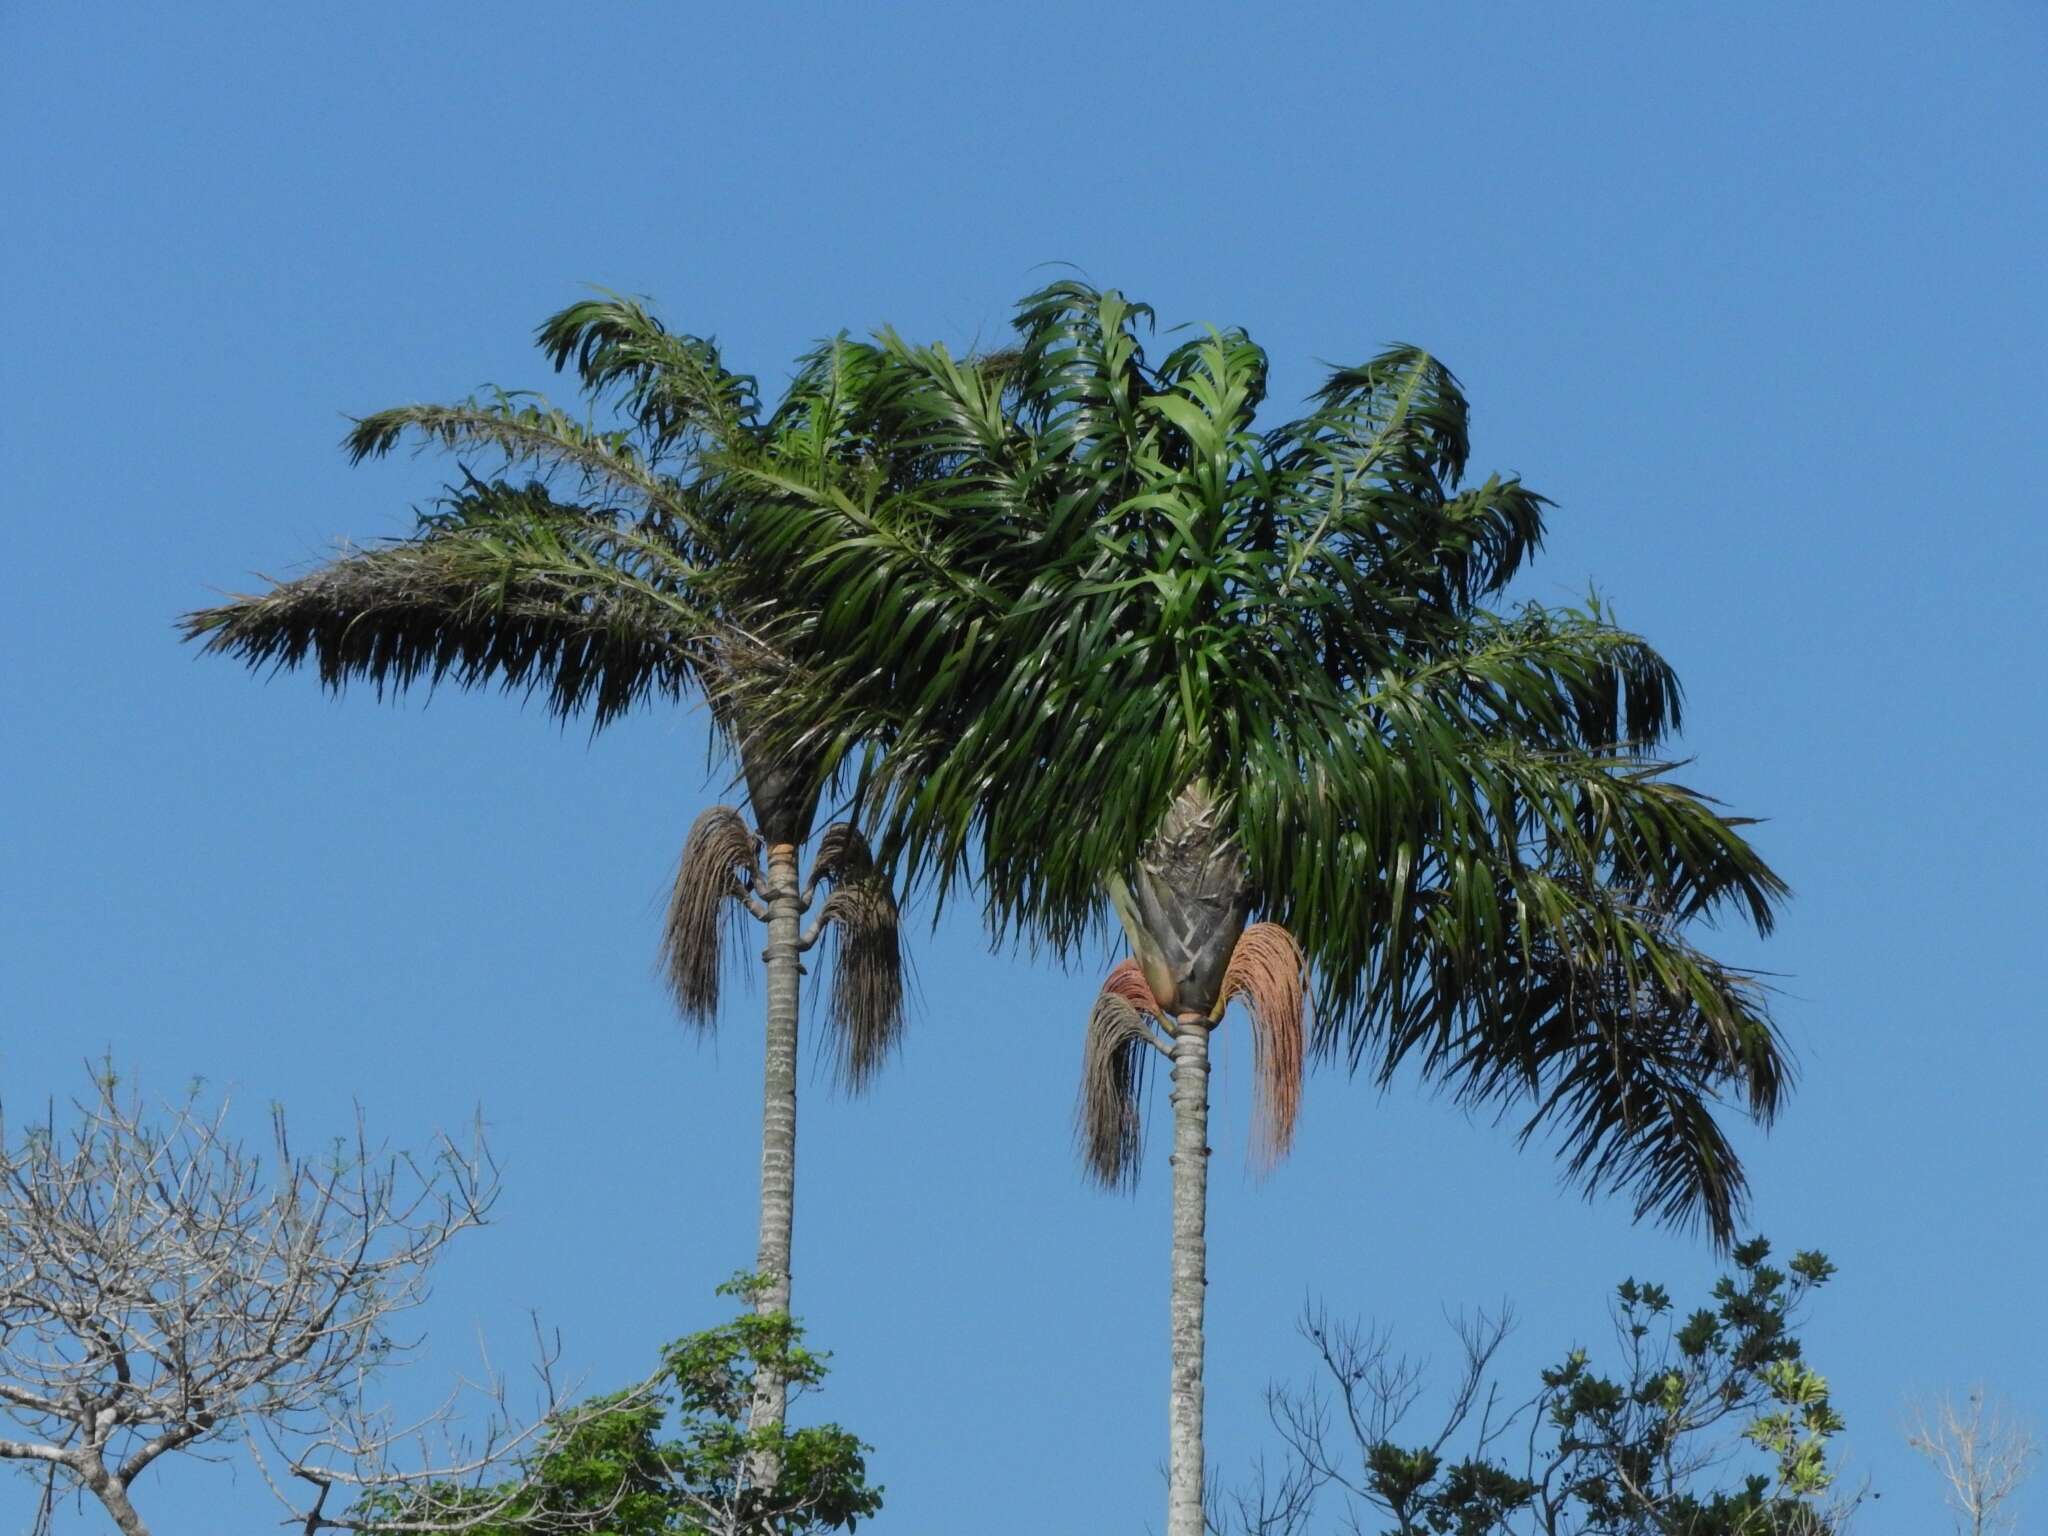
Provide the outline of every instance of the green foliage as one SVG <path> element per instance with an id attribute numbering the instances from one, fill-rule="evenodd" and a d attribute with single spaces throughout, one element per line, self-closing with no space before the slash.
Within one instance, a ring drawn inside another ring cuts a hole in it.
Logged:
<path id="1" fill-rule="evenodd" d="M 731 541 L 736 465 L 820 484 L 876 457 L 853 428 L 852 403 L 869 384 L 871 351 L 827 343 L 803 359 L 786 399 L 764 418 L 751 377 L 728 371 L 711 341 L 668 331 L 637 301 L 610 295 L 573 305 L 542 323 L 537 340 L 558 369 L 574 367 L 591 408 L 615 411 L 618 425 L 601 429 L 530 392 L 495 390 L 457 404 L 402 406 L 359 418 L 343 442 L 352 463 L 387 455 L 406 443 L 455 455 L 461 480 L 419 518 L 412 537 L 345 552 L 305 576 L 181 619 L 183 635 L 256 668 L 313 666 L 330 689 L 365 680 L 380 692 L 448 682 L 539 697 L 556 716 L 588 718 L 598 729 L 645 702 L 697 690 L 724 701 L 723 676 L 739 655 L 760 666 L 781 664 L 753 641 L 758 606 L 776 604 L 775 576 L 740 558 Z"/>
<path id="2" fill-rule="evenodd" d="M 1791 1330 L 1793 1308 L 1834 1270 L 1824 1256 L 1804 1252 L 1793 1257 L 1789 1274 L 1766 1263 L 1770 1246 L 1759 1238 L 1735 1249 L 1736 1272 L 1716 1282 L 1709 1305 L 1678 1321 L 1664 1288 L 1625 1281 L 1617 1290 L 1617 1319 L 1628 1361 L 1620 1377 L 1597 1375 L 1581 1350 L 1544 1375 L 1547 1416 L 1558 1432 L 1556 1457 L 1566 1468 L 1561 1481 L 1585 1512 L 1584 1532 L 1602 1535 L 1673 1528 L 1713 1536 L 1818 1529 L 1813 1501 L 1833 1484 L 1825 1451 L 1844 1423 L 1830 1406 L 1827 1381 L 1802 1361 L 1800 1343 Z M 1737 1435 L 1767 1457 L 1770 1470 L 1747 1476 L 1740 1488 L 1700 1493 L 1684 1485 L 1698 1459 L 1697 1436 L 1727 1421 L 1747 1417 Z"/>
<path id="3" fill-rule="evenodd" d="M 1383 1343 L 1332 1331 L 1317 1317 L 1307 1326 L 1337 1384 L 1342 1416 L 1357 1438 L 1355 1471 L 1331 1448 L 1325 1400 L 1313 1394 L 1278 1396 L 1275 1417 L 1296 1457 L 1281 1520 L 1263 1519 L 1242 1499 L 1243 1526 L 1282 1536 L 1305 1529 L 1316 1494 L 1332 1488 L 1349 1495 L 1354 1519 L 1369 1522 L 1377 1512 L 1387 1536 L 1808 1536 L 1831 1530 L 1829 1444 L 1844 1424 L 1830 1403 L 1828 1382 L 1805 1362 L 1793 1327 L 1800 1302 L 1835 1272 L 1824 1255 L 1800 1252 L 1782 1269 L 1768 1264 L 1769 1245 L 1759 1238 L 1736 1247 L 1734 1272 L 1716 1282 L 1708 1304 L 1681 1317 L 1664 1287 L 1628 1279 L 1616 1289 L 1614 1312 L 1620 1361 L 1605 1372 L 1580 1348 L 1543 1373 L 1537 1396 L 1502 1418 L 1493 1417 L 1499 1393 L 1482 1388 L 1482 1374 L 1505 1329 L 1466 1338 L 1471 1368 L 1445 1429 L 1433 1442 L 1408 1445 L 1393 1436 L 1416 1389 L 1414 1375 L 1383 1360 Z M 1455 1434 L 1469 1427 L 1477 1444 L 1466 1457 L 1453 1461 L 1444 1449 Z M 1507 1442 L 1527 1443 L 1526 1458 L 1511 1466 L 1496 1448 Z M 1733 1486 L 1711 1487 L 1712 1475 L 1731 1465 L 1739 1478 Z M 1475 1426 L 1467 1416 L 1481 1398 L 1486 1406 Z"/>
<path id="4" fill-rule="evenodd" d="M 650 698 L 701 690 L 745 753 L 800 766 L 809 788 L 844 768 L 881 834 L 877 876 L 976 882 L 993 929 L 1071 950 L 1112 922 L 1109 895 L 1190 783 L 1214 785 L 1262 915 L 1293 932 L 1314 971 L 1317 1045 L 1388 1081 L 1409 1065 L 1460 1100 L 1557 1136 L 1568 1176 L 1587 1190 L 1627 1190 L 1639 1214 L 1732 1234 L 1746 1186 L 1718 1106 L 1770 1119 L 1790 1079 L 1761 985 L 1695 945 L 1692 924 L 1722 915 L 1767 931 L 1786 889 L 1729 815 L 1672 776 L 1681 694 L 1669 664 L 1595 599 L 1579 607 L 1505 606 L 1506 587 L 1542 544 L 1545 499 L 1511 476 L 1466 480 L 1469 405 L 1449 368 L 1410 345 L 1334 371 L 1295 420 L 1261 423 L 1268 362 L 1242 330 L 1210 331 L 1148 358 L 1151 311 L 1114 291 L 1063 281 L 1021 301 L 1014 350 L 967 359 L 893 337 L 821 344 L 771 411 L 707 340 L 668 330 L 637 301 L 607 295 L 570 307 L 541 326 L 542 348 L 623 426 L 600 430 L 526 394 L 383 412 L 359 422 L 347 445 L 360 458 L 413 442 L 484 462 L 411 539 L 345 556 L 271 592 L 186 617 L 186 635 L 259 668 L 316 662 L 327 684 L 505 686 L 601 725 Z"/>
<path id="5" fill-rule="evenodd" d="M 787 1314 L 750 1311 L 666 1346 L 659 1373 L 645 1386 L 596 1400 L 566 1417 L 521 1469 L 516 1483 L 457 1495 L 436 1489 L 429 1495 L 445 1529 L 449 1510 L 498 1510 L 474 1531 L 479 1536 L 795 1536 L 852 1529 L 881 1508 L 882 1489 L 867 1482 L 867 1445 L 837 1424 L 749 1429 L 753 1377 L 765 1365 L 789 1383 L 792 1399 L 824 1384 L 829 1357 L 804 1345 L 802 1327 Z M 351 1513 L 367 1522 L 386 1521 L 395 1533 L 424 1501 L 416 1494 L 378 1493 Z M 763 1451 L 774 1452 L 780 1471 L 773 1487 L 756 1486 L 752 1473 Z M 762 1282 L 744 1274 L 718 1289 L 752 1303 Z"/>
<path id="6" fill-rule="evenodd" d="M 1665 660 L 1603 607 L 1490 609 L 1542 542 L 1544 499 L 1512 477 L 1466 482 L 1468 404 L 1448 367 L 1414 346 L 1335 371 L 1296 420 L 1261 425 L 1268 361 L 1243 331 L 1210 331 L 1148 358 L 1149 309 L 1114 292 L 1062 281 L 1020 302 L 1014 352 L 967 360 L 887 334 L 853 366 L 869 455 L 828 476 L 733 467 L 758 492 L 736 508 L 734 545 L 775 574 L 788 625 L 777 641 L 804 666 L 760 704 L 787 729 L 822 733 L 861 767 L 885 866 L 935 885 L 973 880 L 994 928 L 1071 951 L 1109 927 L 1111 893 L 1189 784 L 1213 785 L 1265 916 L 1293 932 L 1316 970 L 1318 1044 L 1387 1079 L 1412 1064 L 1460 1098 L 1560 1132 L 1569 1173 L 1589 1189 L 1631 1189 L 1641 1213 L 1733 1232 L 1743 1175 L 1711 1111 L 1723 1094 L 1762 1120 L 1774 1113 L 1788 1074 L 1758 985 L 1689 941 L 1689 922 L 1722 913 L 1766 931 L 1785 888 L 1728 817 L 1676 779 L 1662 747 L 1681 722 L 1678 682 Z"/>

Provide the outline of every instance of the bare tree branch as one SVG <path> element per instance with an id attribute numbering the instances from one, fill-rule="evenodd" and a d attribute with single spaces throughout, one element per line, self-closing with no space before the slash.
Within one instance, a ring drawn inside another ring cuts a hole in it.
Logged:
<path id="1" fill-rule="evenodd" d="M 398 1326 L 427 1297 L 429 1271 L 453 1239 L 486 1221 L 497 1193 L 496 1169 L 478 1131 L 464 1147 L 443 1136 L 426 1159 L 372 1145 L 359 1113 L 353 1134 L 312 1157 L 294 1156 L 282 1110 L 273 1110 L 268 1160 L 228 1134 L 226 1100 L 207 1111 L 194 1093 L 153 1116 L 104 1069 L 61 1132 L 54 1107 L 16 1134 L 0 1107 L 0 1417 L 27 1433 L 0 1441 L 0 1458 L 49 1468 L 43 1515 L 62 1492 L 91 1495 L 127 1536 L 148 1536 L 132 1497 L 138 1480 L 162 1456 L 245 1441 L 279 1494 L 270 1459 L 312 1490 L 284 1500 L 302 1530 L 367 1528 L 325 1509 L 330 1488 L 480 1485 L 541 1430 L 561 1423 L 545 1360 L 542 1421 L 518 1433 L 498 1410 L 475 1443 L 401 1463 L 389 1453 L 401 1438 L 364 1398 L 371 1377 L 410 1349 Z M 453 1423 L 446 1407 L 402 1437 L 415 1444 Z M 488 1380 L 484 1392 L 502 1410 L 502 1384 Z M 463 1523 L 392 1528 L 460 1531 Z"/>
<path id="2" fill-rule="evenodd" d="M 1954 1530 L 1964 1536 L 1993 1536 L 2016 1529 L 2017 1514 L 2011 1502 L 2039 1456 L 2039 1442 L 2031 1427 L 2015 1419 L 2006 1404 L 1988 1400 L 1982 1385 L 1970 1388 L 1962 1407 L 1948 1394 L 1910 1405 L 1906 1442 L 1931 1463 L 1944 1482 L 1944 1500 L 1952 1516 Z"/>

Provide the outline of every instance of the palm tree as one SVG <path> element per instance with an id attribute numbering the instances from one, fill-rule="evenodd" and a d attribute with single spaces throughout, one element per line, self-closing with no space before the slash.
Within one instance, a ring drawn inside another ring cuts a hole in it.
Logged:
<path id="1" fill-rule="evenodd" d="M 843 1085 L 861 1091 L 898 1041 L 905 1016 L 897 907 L 856 826 L 839 821 L 821 833 L 807 877 L 799 866 L 832 766 L 824 754 L 757 724 L 737 680 L 751 673 L 782 677 L 783 663 L 727 615 L 773 590 L 729 549 L 738 463 L 818 483 L 873 459 L 844 429 L 869 351 L 830 343 L 806 358 L 780 407 L 763 416 L 750 378 L 728 371 L 711 342 L 669 332 L 637 302 L 608 296 L 569 307 L 540 326 L 538 340 L 559 371 L 573 364 L 591 401 L 616 404 L 626 425 L 601 432 L 530 396 L 499 393 L 454 404 L 396 408 L 361 419 L 345 441 L 353 461 L 385 454 L 407 439 L 499 463 L 491 479 L 468 470 L 409 539 L 343 554 L 302 577 L 184 618 L 184 635 L 260 669 L 313 664 L 330 689 L 364 679 L 380 692 L 444 682 L 540 695 L 556 717 L 589 717 L 595 729 L 652 700 L 703 696 L 746 785 L 748 815 L 728 804 L 704 810 L 688 833 L 663 930 L 663 968 L 683 1018 L 703 1030 L 714 1026 L 735 913 L 765 926 L 766 1026 L 757 1307 L 766 1314 L 789 1311 L 801 955 L 824 942 L 837 943 L 832 985 L 823 1015 Z M 786 1413 L 786 1384 L 767 1371 L 756 1384 L 755 1428 L 772 1431 Z M 779 1472 L 769 1458 L 756 1473 L 771 1485 Z"/>
<path id="2" fill-rule="evenodd" d="M 1696 920 L 1729 914 L 1766 933 L 1785 889 L 1728 816 L 1674 779 L 1658 748 L 1680 725 L 1680 688 L 1663 658 L 1599 607 L 1489 609 L 1542 541 L 1544 500 L 1512 477 L 1465 483 L 1468 407 L 1451 372 L 1412 346 L 1333 372 L 1298 420 L 1259 430 L 1267 359 L 1241 330 L 1200 333 L 1153 363 L 1141 344 L 1152 313 L 1115 292 L 1062 281 L 1022 302 L 1016 351 L 967 364 L 885 333 L 874 439 L 916 446 L 923 472 L 849 488 L 756 468 L 738 542 L 786 571 L 806 680 L 761 707 L 874 746 L 859 788 L 887 868 L 936 892 L 976 879 L 992 930 L 1075 953 L 1115 917 L 1133 953 L 1107 980 L 1087 1034 L 1080 1139 L 1088 1172 L 1107 1185 L 1135 1180 L 1142 1067 L 1155 1048 L 1172 1060 L 1174 1114 L 1169 1536 L 1200 1536 L 1208 1035 L 1235 996 L 1253 1013 L 1269 1151 L 1284 1152 L 1300 1083 L 1300 993 L 1312 982 L 1316 1015 L 1307 1043 L 1387 1082 L 1406 1064 L 1468 1104 L 1527 1108 L 1522 1138 L 1554 1128 L 1570 1174 L 1588 1190 L 1632 1190 L 1638 1216 L 1705 1223 L 1725 1243 L 1744 1199 L 1743 1171 L 1713 1112 L 1724 1101 L 1768 1122 L 1787 1083 L 1787 1064 L 1756 979 L 1707 955 L 1689 937 Z"/>

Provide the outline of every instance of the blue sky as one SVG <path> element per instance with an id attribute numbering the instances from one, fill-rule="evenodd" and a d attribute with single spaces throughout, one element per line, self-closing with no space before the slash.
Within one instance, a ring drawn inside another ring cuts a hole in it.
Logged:
<path id="1" fill-rule="evenodd" d="M 1681 669 L 1695 782 L 1746 812 L 1798 894 L 1777 937 L 1726 951 L 1776 973 L 1803 1084 L 1773 1135 L 1747 1135 L 1759 1229 L 1841 1263 L 1808 1334 L 1849 1422 L 1850 1471 L 1884 1494 L 1862 1529 L 1907 1531 L 1937 1519 L 1933 1482 L 1900 1445 L 1904 1394 L 1981 1380 L 2048 1421 L 2048 1343 L 2036 1316 L 2048 1254 L 2041 605 L 2048 32 L 2039 4 L 1620 6 L 1143 5 L 81 7 L 15 0 L 0 11 L 0 263 L 13 339 L 0 355 L 0 474 L 14 530 L 1 579 L 9 664 L 0 1094 L 11 1108 L 70 1091 L 101 1050 L 166 1093 L 198 1074 L 319 1137 L 346 1125 L 354 1101 L 400 1143 L 484 1109 L 507 1173 L 500 1221 L 448 1261 L 400 1398 L 426 1402 L 483 1338 L 514 1360 L 537 1308 L 594 1388 L 639 1374 L 661 1341 L 719 1316 L 710 1287 L 752 1256 L 759 993 L 735 995 L 717 1044 L 699 1047 L 672 1021 L 650 966 L 663 885 L 690 818 L 718 792 L 696 715 L 649 713 L 592 742 L 498 696 L 331 700 L 303 676 L 263 683 L 173 642 L 177 613 L 408 524 L 448 466 L 404 459 L 351 471 L 335 448 L 347 412 L 550 380 L 530 328 L 590 283 L 641 293 L 773 384 L 812 338 L 878 324 L 957 344 L 999 334 L 1010 302 L 1064 260 L 1182 320 L 1246 325 L 1275 358 L 1277 398 L 1395 339 L 1425 344 L 1457 368 L 1475 403 L 1475 467 L 1520 473 L 1558 503 L 1528 597 L 1604 595 Z M 838 1361 L 829 1410 L 875 1443 L 889 1532 L 1142 1530 L 1158 1524 L 1164 1442 L 1166 1222 L 1161 1093 L 1149 1177 L 1130 1201 L 1083 1188 L 1068 1143 L 1081 1023 L 1097 974 L 995 956 L 953 915 L 915 940 L 924 1001 L 904 1058 L 864 1103 L 806 1086 L 799 1157 L 797 1305 Z M 1229 1477 L 1260 1447 L 1264 1384 L 1308 1370 L 1291 1319 L 1312 1294 L 1445 1361 L 1444 1312 L 1511 1298 L 1521 1318 L 1511 1373 L 1605 1336 L 1606 1288 L 1631 1272 L 1695 1292 L 1717 1271 L 1707 1247 L 1559 1190 L 1549 1158 L 1405 1085 L 1385 1096 L 1330 1069 L 1312 1079 L 1295 1157 L 1264 1180 L 1243 1170 L 1248 1051 L 1223 1031 L 1211 1231 L 1210 1458 Z M 234 1460 L 166 1474 L 153 1506 L 162 1530 L 267 1529 L 267 1496 Z M 31 1495 L 0 1480 L 0 1530 L 26 1526 Z"/>

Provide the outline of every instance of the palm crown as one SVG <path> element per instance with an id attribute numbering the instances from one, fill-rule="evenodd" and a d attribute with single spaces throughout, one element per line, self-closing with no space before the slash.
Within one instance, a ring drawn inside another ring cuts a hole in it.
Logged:
<path id="1" fill-rule="evenodd" d="M 868 438 L 914 449 L 920 472 L 825 480 L 751 468 L 739 542 L 778 570 L 784 602 L 801 606 L 805 686 L 782 688 L 773 711 L 787 728 L 836 721 L 832 752 L 868 743 L 864 783 L 891 864 L 947 887 L 976 876 L 994 925 L 1071 951 L 1113 913 L 1122 919 L 1159 1015 L 1214 1015 L 1242 924 L 1262 913 L 1296 938 L 1315 979 L 1316 1043 L 1386 1076 L 1410 1061 L 1469 1101 L 1534 1106 L 1524 1132 L 1555 1122 L 1570 1171 L 1590 1187 L 1629 1186 L 1640 1211 L 1732 1230 L 1742 1174 L 1710 1109 L 1727 1092 L 1762 1119 L 1775 1111 L 1787 1070 L 1758 985 L 1695 946 L 1688 926 L 1725 911 L 1767 931 L 1784 888 L 1729 817 L 1674 779 L 1658 748 L 1680 724 L 1680 688 L 1663 658 L 1599 607 L 1489 609 L 1542 540 L 1544 500 L 1511 477 L 1465 483 L 1468 407 L 1451 372 L 1411 346 L 1332 373 L 1300 418 L 1261 431 L 1266 356 L 1239 330 L 1196 335 L 1151 363 L 1141 343 L 1149 309 L 1067 281 L 1023 301 L 1015 351 L 966 361 L 883 334 L 868 361 Z M 1175 814 L 1210 827 L 1202 847 L 1168 848 Z"/>
<path id="2" fill-rule="evenodd" d="M 615 405 L 625 426 L 601 431 L 531 397 L 498 393 L 454 405 L 405 407 L 361 419 L 346 444 L 357 461 L 407 440 L 503 460 L 501 475 L 486 480 L 469 471 L 409 540 L 345 555 L 295 582 L 186 618 L 185 633 L 255 666 L 315 663 L 331 688 L 362 677 L 381 690 L 442 681 L 539 693 L 557 716 L 588 714 L 595 729 L 652 696 L 701 692 L 746 781 L 753 825 L 731 805 L 703 811 L 686 838 L 663 933 L 664 968 L 683 1017 L 704 1028 L 716 1021 L 731 921 L 742 910 L 766 926 L 766 994 L 758 1309 L 775 1314 L 789 1309 L 794 1196 L 797 1039 L 802 954 L 829 940 L 836 950 L 824 1019 L 843 1083 L 860 1090 L 896 1044 L 904 1018 L 897 905 L 855 825 L 826 828 L 807 879 L 798 866 L 832 766 L 794 734 L 763 730 L 743 681 L 790 670 L 733 616 L 773 604 L 773 579 L 731 542 L 737 469 L 817 483 L 854 470 L 887 473 L 887 463 L 846 431 L 872 353 L 828 343 L 805 359 L 781 404 L 764 416 L 752 380 L 727 370 L 711 342 L 669 332 L 636 302 L 610 297 L 575 305 L 543 323 L 538 339 L 559 370 L 573 365 L 593 403 Z M 765 1362 L 755 1384 L 755 1428 L 781 1424 L 788 1386 Z M 779 1481 L 776 1450 L 763 1446 L 750 1474 L 764 1486 Z"/>
<path id="3" fill-rule="evenodd" d="M 497 686 L 540 699 L 551 713 L 602 727 L 652 700 L 703 697 L 741 769 L 762 842 L 804 842 L 828 774 L 816 754 L 751 728 L 735 678 L 750 669 L 787 669 L 729 614 L 763 598 L 761 579 L 731 546 L 734 465 L 820 479 L 849 451 L 843 428 L 868 354 L 829 343 L 804 358 L 777 408 L 763 412 L 753 378 L 728 370 L 711 341 L 668 331 L 636 301 L 609 295 L 567 307 L 540 326 L 537 340 L 558 369 L 574 367 L 592 404 L 612 405 L 623 425 L 600 429 L 530 394 L 494 391 L 453 405 L 402 406 L 360 418 L 344 442 L 352 462 L 386 454 L 408 441 L 458 454 L 465 467 L 412 537 L 348 552 L 297 579 L 185 618 L 186 636 L 256 667 L 314 666 L 329 688 L 366 680 L 380 692 L 450 681 L 463 688 Z M 808 942 L 839 942 L 827 1020 L 846 1082 L 861 1087 L 899 1038 L 903 1016 L 895 906 L 857 830 L 839 825 L 823 838 L 803 895 L 833 885 Z M 727 920 L 765 888 L 755 835 L 730 807 L 711 807 L 690 831 L 663 935 L 664 966 L 684 1017 L 707 1027 L 717 1015 Z M 494 459 L 497 474 L 479 477 L 467 463 Z"/>

